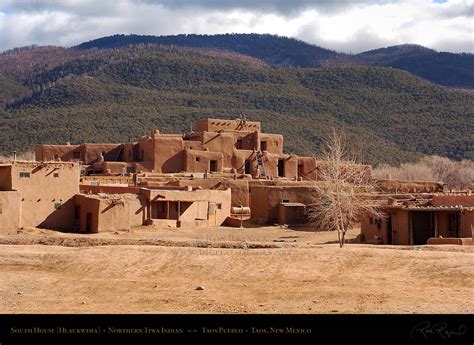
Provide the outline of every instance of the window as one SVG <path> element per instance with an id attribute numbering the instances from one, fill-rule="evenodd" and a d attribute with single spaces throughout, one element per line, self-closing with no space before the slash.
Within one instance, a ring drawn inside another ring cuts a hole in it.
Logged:
<path id="1" fill-rule="evenodd" d="M 222 204 L 220 203 L 216 203 L 216 208 L 219 210 L 223 209 L 222 208 Z"/>
<path id="2" fill-rule="evenodd" d="M 53 177 L 55 178 L 59 178 L 59 173 L 55 172 L 57 173 L 53 173 Z"/>
<path id="3" fill-rule="evenodd" d="M 74 151 L 73 154 L 73 159 L 80 159 L 80 152 L 78 151 Z"/>
<path id="4" fill-rule="evenodd" d="M 242 139 L 238 139 L 236 143 L 236 149 L 242 149 L 243 143 Z"/>
<path id="5" fill-rule="evenodd" d="M 217 161 L 215 160 L 210 160 L 210 169 L 208 169 L 212 172 L 216 172 L 217 170 Z"/>
<path id="6" fill-rule="evenodd" d="M 59 159 L 59 155 L 58 154 L 54 154 L 54 159 L 57 160 Z"/>
<path id="7" fill-rule="evenodd" d="M 195 161 L 198 162 L 200 161 L 200 157 L 195 157 Z"/>
<path id="8" fill-rule="evenodd" d="M 28 180 L 31 176 L 31 173 L 29 172 L 20 172 L 19 174 L 20 178 L 28 178 Z"/>
<path id="9" fill-rule="evenodd" d="M 54 209 L 57 210 L 62 208 L 62 203 L 54 203 Z"/>
<path id="10" fill-rule="evenodd" d="M 261 141 L 260 147 L 261 151 L 267 151 L 267 141 Z"/>

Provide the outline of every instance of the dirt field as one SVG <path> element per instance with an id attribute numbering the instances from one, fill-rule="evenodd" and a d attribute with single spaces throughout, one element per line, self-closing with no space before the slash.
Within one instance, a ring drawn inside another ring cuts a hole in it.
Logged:
<path id="1" fill-rule="evenodd" d="M 350 243 L 341 249 L 334 243 L 336 233 L 317 233 L 273 227 L 243 230 L 227 228 L 163 230 L 135 229 L 129 232 L 88 235 L 63 234 L 45 230 L 29 230 L 16 234 L 0 236 L 0 313 L 474 313 L 474 308 L 474 246 L 420 246 L 416 247 L 374 246 Z M 348 238 L 353 242 L 357 234 L 353 230 Z M 195 290 L 200 285 L 205 290 Z"/>

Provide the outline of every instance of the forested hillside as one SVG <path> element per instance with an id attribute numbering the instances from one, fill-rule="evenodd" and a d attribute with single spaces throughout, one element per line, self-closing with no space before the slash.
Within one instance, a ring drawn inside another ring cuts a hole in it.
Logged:
<path id="1" fill-rule="evenodd" d="M 137 44 L 157 44 L 218 49 L 232 51 L 258 58 L 274 66 L 285 67 L 314 67 L 367 65 L 392 67 L 408 71 L 425 79 L 444 86 L 474 88 L 474 54 L 457 54 L 435 51 L 418 45 L 401 45 L 378 49 L 355 55 L 340 53 L 307 43 L 297 39 L 272 35 L 248 34 L 198 35 L 189 34 L 187 35 L 161 36 L 133 35 L 116 35 L 101 38 L 80 44 L 78 48 L 84 49 L 97 48 L 117 48 Z"/>
<path id="2" fill-rule="evenodd" d="M 456 158 L 474 158 L 473 141 L 473 119 L 474 97 L 467 93 L 451 91 L 424 81 L 400 70 L 375 67 L 274 68 L 256 59 L 236 54 L 199 49 L 146 45 L 115 49 L 67 50 L 64 54 L 55 52 L 55 63 L 43 63 L 33 68 L 21 58 L 25 51 L 28 59 L 35 55 L 36 48 L 0 55 L 0 103 L 0 153 L 27 150 L 40 143 L 125 142 L 159 128 L 162 132 L 179 133 L 189 130 L 196 119 L 207 117 L 234 118 L 244 112 L 248 119 L 262 121 L 264 131 L 284 134 L 286 151 L 301 154 L 316 153 L 322 138 L 333 125 L 346 130 L 354 150 L 359 153 L 361 160 L 368 163 L 384 162 L 394 164 L 419 158 L 421 153 L 434 154 Z"/>

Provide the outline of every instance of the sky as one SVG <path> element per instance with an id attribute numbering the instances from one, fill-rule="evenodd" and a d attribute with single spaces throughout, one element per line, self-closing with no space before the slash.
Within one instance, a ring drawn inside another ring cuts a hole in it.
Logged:
<path id="1" fill-rule="evenodd" d="M 0 51 L 28 45 L 56 45 L 69 47 L 92 39 L 115 34 L 171 35 L 175 34 L 266 33 L 292 37 L 327 48 L 348 53 L 356 53 L 377 48 L 400 44 L 418 44 L 441 51 L 474 53 L 474 0 L 242 0 L 238 1 L 220 0 L 0 0 Z"/>

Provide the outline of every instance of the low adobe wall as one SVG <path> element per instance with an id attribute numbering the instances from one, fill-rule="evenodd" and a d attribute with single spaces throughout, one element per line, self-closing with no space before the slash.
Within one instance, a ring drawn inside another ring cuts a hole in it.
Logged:
<path id="1" fill-rule="evenodd" d="M 473 239 L 471 238 L 429 238 L 427 242 L 428 245 L 474 245 Z"/>

